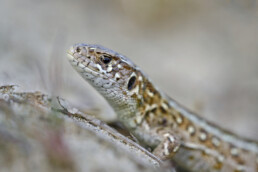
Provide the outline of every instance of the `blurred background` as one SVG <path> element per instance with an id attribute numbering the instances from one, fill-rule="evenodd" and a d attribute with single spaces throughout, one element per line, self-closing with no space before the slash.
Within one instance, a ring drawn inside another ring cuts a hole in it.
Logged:
<path id="1" fill-rule="evenodd" d="M 106 120 L 112 120 L 116 115 L 100 95 L 83 80 L 72 68 L 67 62 L 66 50 L 75 43 L 89 43 L 100 44 L 125 55 L 131 59 L 143 69 L 152 79 L 157 86 L 177 101 L 206 118 L 225 128 L 238 133 L 243 136 L 253 139 L 258 139 L 258 15 L 258 3 L 254 0 L 197 0 L 193 1 L 187 0 L 91 0 L 47 0 L 43 1 L 23 0 L 1 0 L 0 11 L 0 84 L 16 84 L 20 86 L 20 90 L 27 91 L 42 91 L 47 94 L 63 97 L 82 110 L 94 112 L 97 116 Z"/>

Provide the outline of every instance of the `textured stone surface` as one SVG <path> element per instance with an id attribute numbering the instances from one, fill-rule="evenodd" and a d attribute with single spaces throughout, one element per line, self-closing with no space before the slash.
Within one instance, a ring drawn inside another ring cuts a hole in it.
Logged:
<path id="1" fill-rule="evenodd" d="M 143 151 L 139 151 L 140 147 L 129 146 L 125 143 L 130 140 L 121 141 L 117 132 L 109 129 L 101 121 L 89 116 L 83 118 L 78 116 L 72 117 L 73 114 L 68 114 L 58 103 L 54 103 L 48 96 L 39 92 L 25 93 L 9 92 L 11 87 L 0 87 L 0 160 L 1 172 L 10 171 L 64 171 L 88 171 L 92 172 L 103 171 L 164 171 L 159 166 L 157 161 L 151 157 L 146 156 Z M 77 113 L 79 111 L 72 108 Z M 118 137 L 111 137 L 115 135 Z"/>

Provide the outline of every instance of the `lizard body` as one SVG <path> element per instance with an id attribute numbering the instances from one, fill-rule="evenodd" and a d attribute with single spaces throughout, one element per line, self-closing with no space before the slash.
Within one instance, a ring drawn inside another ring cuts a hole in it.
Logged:
<path id="1" fill-rule="evenodd" d="M 128 58 L 116 52 L 98 45 L 84 44 L 76 44 L 68 50 L 68 58 L 72 65 L 82 77 L 90 83 L 101 94 L 102 94 L 118 115 L 118 119 L 134 134 L 144 146 L 149 147 L 153 149 L 153 153 L 163 160 L 172 159 L 181 167 L 190 171 L 231 172 L 258 172 L 258 143 L 250 140 L 244 139 L 229 132 L 205 120 L 187 109 L 172 99 L 156 88 L 150 79 Z"/>

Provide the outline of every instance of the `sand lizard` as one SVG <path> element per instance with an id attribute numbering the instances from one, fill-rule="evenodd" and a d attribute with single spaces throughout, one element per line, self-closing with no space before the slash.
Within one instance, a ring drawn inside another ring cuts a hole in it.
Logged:
<path id="1" fill-rule="evenodd" d="M 117 114 L 119 119 L 125 126 L 141 143 L 144 146 L 152 148 L 154 154 L 164 160 L 172 159 L 180 166 L 188 171 L 235 172 L 241 171 L 258 172 L 258 143 L 254 141 L 243 139 L 238 136 L 226 131 L 207 121 L 190 111 L 160 91 L 144 73 L 128 58 L 112 50 L 103 47 L 99 45 L 83 44 L 76 44 L 68 50 L 67 54 L 70 62 L 80 75 L 92 85 L 108 102 Z"/>

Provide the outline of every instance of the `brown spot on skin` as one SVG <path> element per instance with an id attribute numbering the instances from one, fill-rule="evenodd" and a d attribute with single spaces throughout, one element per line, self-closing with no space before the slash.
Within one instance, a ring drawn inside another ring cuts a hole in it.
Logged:
<path id="1" fill-rule="evenodd" d="M 176 121 L 176 117 L 173 113 L 172 117 L 174 121 Z"/>
<path id="2" fill-rule="evenodd" d="M 159 107 L 162 113 L 164 114 L 169 113 L 161 106 Z"/>
<path id="3" fill-rule="evenodd" d="M 127 70 L 131 71 L 132 69 L 130 66 L 126 65 L 125 65 L 122 63 L 121 62 L 122 67 Z M 123 64 L 123 65 L 122 66 L 122 64 Z"/>
<path id="4" fill-rule="evenodd" d="M 194 160 L 195 159 L 193 155 L 192 155 L 187 158 L 190 160 Z"/>
<path id="5" fill-rule="evenodd" d="M 244 158 L 242 158 L 240 156 L 232 158 L 237 162 L 237 164 L 241 165 L 245 165 L 246 162 L 242 159 Z"/>
<path id="6" fill-rule="evenodd" d="M 160 134 L 161 133 L 163 133 L 164 129 L 163 127 L 160 127 L 156 129 L 156 132 Z"/>
<path id="7" fill-rule="evenodd" d="M 206 152 L 205 151 L 204 149 L 202 152 L 201 150 L 202 156 L 208 156 Z"/>
<path id="8" fill-rule="evenodd" d="M 160 101 L 160 96 L 158 92 L 157 91 L 149 81 L 145 80 L 146 84 L 146 89 L 150 90 L 148 91 L 154 94 L 154 96 L 158 96 L 159 98 L 158 100 Z"/>
<path id="9" fill-rule="evenodd" d="M 157 110 L 157 108 L 154 108 L 150 111 L 155 114 Z"/>
<path id="10" fill-rule="evenodd" d="M 218 162 L 212 167 L 216 170 L 221 170 L 223 166 L 223 163 L 219 162 Z"/>
<path id="11" fill-rule="evenodd" d="M 137 99 L 137 105 L 140 107 L 142 107 L 143 101 L 142 103 L 142 99 Z"/>
<path id="12" fill-rule="evenodd" d="M 161 125 L 166 126 L 167 122 L 167 119 L 166 118 L 162 118 L 161 123 Z"/>
<path id="13" fill-rule="evenodd" d="M 95 49 L 94 48 L 90 48 L 88 49 L 90 53 L 93 53 Z M 94 52 L 98 55 L 103 53 L 102 52 L 98 51 Z"/>
<path id="14" fill-rule="evenodd" d="M 149 102 L 150 104 L 154 104 L 158 101 L 157 100 L 156 101 L 154 96 L 154 98 L 150 97 L 149 98 Z"/>
<path id="15" fill-rule="evenodd" d="M 235 160 L 237 164 L 241 165 L 245 165 L 246 162 L 244 160 L 240 155 L 244 152 L 241 152 L 241 149 L 238 148 L 233 145 L 230 145 L 230 151 L 229 149 L 230 152 L 229 153 L 234 160 Z"/>
<path id="16" fill-rule="evenodd" d="M 100 71 L 99 68 L 95 68 L 95 70 L 99 72 Z"/>
<path id="17" fill-rule="evenodd" d="M 135 99 L 137 99 L 137 94 L 135 92 L 131 97 Z"/>
<path id="18" fill-rule="evenodd" d="M 246 172 L 243 170 L 239 169 L 235 169 L 234 172 Z"/>
<path id="19" fill-rule="evenodd" d="M 143 95 L 144 102 L 149 104 L 149 101 L 150 97 L 149 97 L 147 93 L 146 95 L 146 90 L 144 90 Z"/>
<path id="20" fill-rule="evenodd" d="M 237 161 L 239 165 L 245 165 L 245 161 L 243 159 L 239 157 L 238 159 L 237 157 Z"/>

